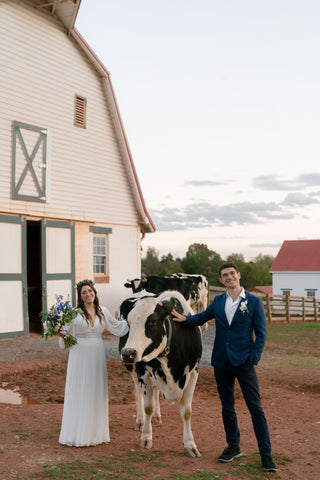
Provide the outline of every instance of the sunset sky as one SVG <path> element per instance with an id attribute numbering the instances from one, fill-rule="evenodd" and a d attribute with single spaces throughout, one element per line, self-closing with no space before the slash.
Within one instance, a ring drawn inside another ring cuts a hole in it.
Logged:
<path id="1" fill-rule="evenodd" d="M 320 238 L 320 67 L 319 56 L 320 34 L 320 2 L 316 0 L 164 0 L 160 2 L 149 0 L 82 0 L 75 26 L 109 71 L 147 208 L 157 229 L 156 233 L 147 235 L 143 243 L 143 253 L 151 245 L 162 255 L 170 252 L 175 256 L 183 256 L 191 243 L 205 243 L 224 258 L 230 253 L 242 253 L 247 261 L 259 254 L 276 255 L 284 240 Z"/>

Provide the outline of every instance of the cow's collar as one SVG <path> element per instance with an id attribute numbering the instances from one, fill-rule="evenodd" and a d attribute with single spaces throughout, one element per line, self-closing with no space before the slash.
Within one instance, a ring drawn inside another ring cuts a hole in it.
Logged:
<path id="1" fill-rule="evenodd" d="M 172 327 L 170 319 L 170 318 L 169 314 L 165 319 L 166 324 L 167 328 L 167 342 L 165 347 L 163 351 L 157 356 L 160 357 L 164 357 L 168 355 L 170 351 L 170 348 L 172 336 Z"/>

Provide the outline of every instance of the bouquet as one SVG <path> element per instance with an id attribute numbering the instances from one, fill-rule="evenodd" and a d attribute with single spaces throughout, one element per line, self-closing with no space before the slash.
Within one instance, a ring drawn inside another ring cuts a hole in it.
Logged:
<path id="1" fill-rule="evenodd" d="M 43 329 L 42 336 L 46 339 L 50 336 L 58 334 L 62 334 L 65 346 L 65 348 L 69 348 L 73 345 L 77 344 L 77 339 L 73 336 L 67 331 L 66 326 L 68 324 L 79 314 L 83 314 L 82 310 L 78 308 L 72 308 L 69 300 L 63 302 L 63 296 L 59 295 L 61 296 L 56 296 L 56 303 L 50 308 L 48 312 L 41 312 L 40 316 L 43 324 Z"/>

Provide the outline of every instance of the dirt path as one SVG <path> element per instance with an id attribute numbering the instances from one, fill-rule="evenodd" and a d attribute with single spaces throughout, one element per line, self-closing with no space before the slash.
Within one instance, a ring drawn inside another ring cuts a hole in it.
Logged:
<path id="1" fill-rule="evenodd" d="M 154 447 L 138 465 L 145 473 L 145 479 L 162 478 L 169 479 L 172 473 L 196 474 L 196 472 L 211 471 L 213 479 L 233 480 L 237 478 L 251 479 L 275 477 L 284 480 L 320 480 L 320 396 L 319 367 L 306 367 L 290 365 L 278 365 L 276 352 L 264 356 L 259 365 L 258 372 L 264 409 L 269 423 L 274 454 L 279 470 L 276 474 L 264 474 L 258 465 L 257 447 L 249 415 L 240 392 L 237 387 L 237 409 L 241 434 L 241 445 L 244 456 L 231 464 L 219 464 L 216 459 L 225 446 L 225 441 L 220 412 L 220 407 L 211 367 L 202 366 L 194 398 L 192 423 L 193 433 L 203 457 L 194 459 L 184 456 L 182 445 L 182 426 L 178 406 L 168 406 L 165 401 L 161 401 L 163 424 L 154 426 Z M 22 397 L 22 404 L 0 403 L 1 438 L 0 443 L 0 480 L 27 479 L 30 474 L 43 471 L 45 467 L 76 460 L 91 463 L 102 459 L 110 461 L 120 457 L 127 460 L 139 451 L 139 432 L 134 431 L 135 405 L 131 378 L 118 359 L 108 360 L 111 444 L 81 449 L 59 446 L 58 441 L 61 418 L 67 355 L 58 355 L 47 357 L 2 361 L 0 367 L 1 389 L 18 389 Z M 248 467 L 253 469 L 254 474 L 244 473 Z M 122 478 L 135 478 L 129 473 Z"/>

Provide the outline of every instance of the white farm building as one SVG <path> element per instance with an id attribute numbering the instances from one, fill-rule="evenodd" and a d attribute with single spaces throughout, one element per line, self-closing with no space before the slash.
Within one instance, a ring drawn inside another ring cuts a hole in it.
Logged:
<path id="1" fill-rule="evenodd" d="M 39 313 L 55 302 L 55 294 L 68 297 L 75 303 L 75 283 L 84 278 L 95 280 L 101 304 L 105 304 L 114 315 L 121 301 L 128 293 L 123 285 L 128 277 L 133 278 L 140 276 L 141 242 L 145 234 L 154 232 L 155 228 L 146 208 L 111 82 L 109 73 L 74 27 L 81 0 L 51 1 L 12 0 L 0 2 L 0 62 L 1 66 L 0 89 L 1 112 L 0 121 L 1 168 L 0 185 L 0 304 L 0 339 L 26 335 L 41 328 Z"/>
<path id="2" fill-rule="evenodd" d="M 273 295 L 285 295 L 316 298 L 320 298 L 320 240 L 293 240 L 289 241 L 284 241 L 270 269 L 272 275 Z"/>

